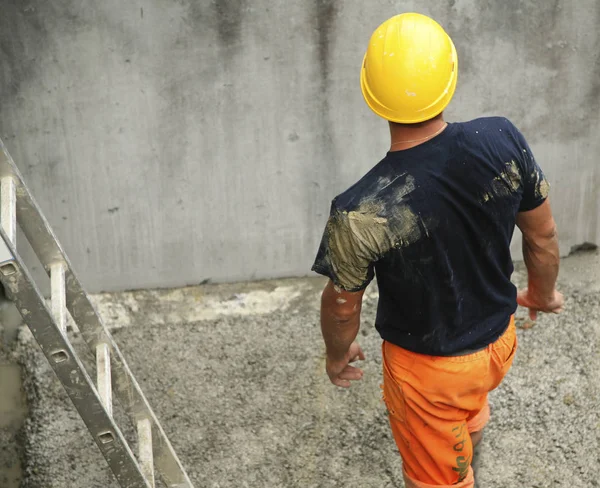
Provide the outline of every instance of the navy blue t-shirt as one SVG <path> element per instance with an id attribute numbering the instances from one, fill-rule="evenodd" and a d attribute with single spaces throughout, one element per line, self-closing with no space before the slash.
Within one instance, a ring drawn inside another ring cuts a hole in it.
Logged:
<path id="1" fill-rule="evenodd" d="M 376 327 L 383 339 L 404 348 L 424 354 L 444 356 L 484 347 L 493 342 L 506 330 L 510 317 L 516 311 L 516 287 L 510 282 L 513 266 L 509 249 L 518 211 L 530 211 L 542 204 L 548 195 L 549 185 L 522 134 L 505 118 L 494 117 L 449 124 L 441 134 L 422 144 L 406 150 L 391 152 L 354 185 L 333 200 L 330 214 L 313 270 L 328 277 L 338 286 L 347 291 L 357 291 L 365 288 L 376 274 L 379 291 Z"/>

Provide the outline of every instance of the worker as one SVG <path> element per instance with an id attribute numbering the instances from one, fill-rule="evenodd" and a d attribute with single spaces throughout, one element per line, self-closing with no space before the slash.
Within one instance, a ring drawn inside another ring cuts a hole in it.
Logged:
<path id="1" fill-rule="evenodd" d="M 387 155 L 350 188 L 334 198 L 313 270 L 329 278 L 321 298 L 321 326 L 326 348 L 326 371 L 332 383 L 342 388 L 363 377 L 363 371 L 351 363 L 366 357 L 355 339 L 359 330 L 362 298 L 366 287 L 376 276 L 379 294 L 375 326 L 382 338 L 383 394 L 393 435 L 402 460 L 406 487 L 474 487 L 472 455 L 490 415 L 488 393 L 499 385 L 512 364 L 517 346 L 514 314 L 518 304 L 528 308 L 532 320 L 539 312 L 560 313 L 564 298 L 555 288 L 559 265 L 557 232 L 548 198 L 549 184 L 522 133 L 505 117 L 488 117 L 460 123 L 447 123 L 442 116 L 455 91 L 459 67 L 455 45 L 442 27 L 428 16 L 408 12 L 385 21 L 372 35 L 364 58 L 360 80 L 363 96 L 371 110 L 389 122 L 391 141 Z M 514 268 L 509 248 L 516 224 L 523 234 L 523 255 L 528 274 L 528 287 L 518 293 L 510 278 Z"/>

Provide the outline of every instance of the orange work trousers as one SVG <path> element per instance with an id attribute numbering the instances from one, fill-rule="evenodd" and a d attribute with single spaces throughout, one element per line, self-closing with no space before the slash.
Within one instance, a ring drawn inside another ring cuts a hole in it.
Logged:
<path id="1" fill-rule="evenodd" d="M 382 346 L 383 354 L 383 391 L 393 435 L 403 461 L 403 470 L 406 488 L 452 487 L 457 488 L 472 488 L 474 484 L 471 464 L 473 447 L 470 434 L 482 430 L 491 416 L 487 399 L 488 393 L 499 385 L 511 366 L 517 347 L 515 323 L 513 316 L 505 333 L 495 342 L 484 349 L 472 354 L 452 357 L 436 357 L 411 352 L 385 341 Z"/>

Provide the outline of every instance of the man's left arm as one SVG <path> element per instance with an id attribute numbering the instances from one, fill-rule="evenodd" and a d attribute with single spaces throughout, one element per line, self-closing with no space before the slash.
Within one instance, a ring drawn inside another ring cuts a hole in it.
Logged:
<path id="1" fill-rule="evenodd" d="M 356 292 L 348 292 L 336 286 L 329 280 L 322 294 L 321 305 L 321 328 L 326 347 L 326 369 L 331 382 L 337 386 L 346 388 L 350 387 L 352 381 L 360 380 L 363 375 L 362 370 L 349 364 L 355 361 L 365 359 L 363 351 L 355 341 L 360 327 L 360 314 L 364 289 Z"/>

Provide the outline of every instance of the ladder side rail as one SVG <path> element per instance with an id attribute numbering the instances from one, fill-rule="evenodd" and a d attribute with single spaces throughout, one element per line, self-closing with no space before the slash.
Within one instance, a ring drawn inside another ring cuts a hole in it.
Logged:
<path id="1" fill-rule="evenodd" d="M 11 291 L 16 305 L 55 373 L 58 377 L 121 486 L 125 488 L 151 488 L 147 482 L 140 466 L 120 430 L 104 407 L 92 380 L 78 357 L 76 352 L 56 322 L 43 297 L 3 229 L 0 229 L 0 246 L 7 249 L 13 259 L 0 262 L 0 282 Z"/>

